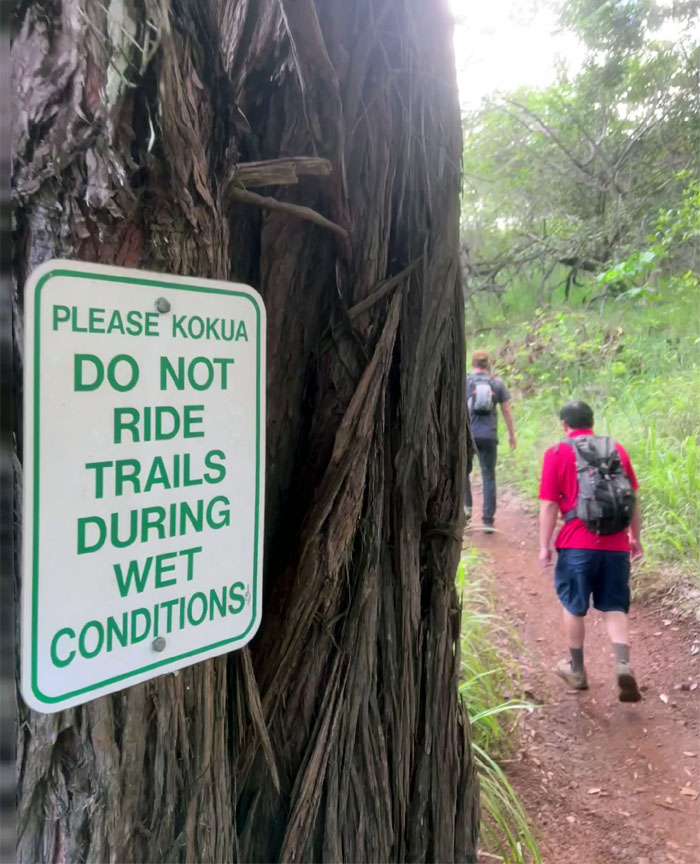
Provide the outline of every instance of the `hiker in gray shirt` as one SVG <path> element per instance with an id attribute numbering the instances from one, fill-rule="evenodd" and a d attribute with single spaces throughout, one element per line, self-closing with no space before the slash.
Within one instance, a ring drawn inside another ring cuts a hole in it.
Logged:
<path id="1" fill-rule="evenodd" d="M 498 421 L 497 408 L 499 404 L 508 430 L 510 448 L 515 450 L 516 440 L 510 402 L 510 395 L 503 381 L 497 376 L 491 374 L 488 353 L 479 349 L 472 354 L 472 370 L 467 379 L 467 402 L 472 434 L 481 469 L 483 484 L 483 523 L 486 534 L 494 531 L 494 520 L 496 509 L 496 478 L 495 474 L 498 443 Z M 473 456 L 471 452 L 468 459 L 465 504 L 464 510 L 467 521 L 471 520 L 472 510 L 472 500 L 470 477 L 473 465 Z"/>

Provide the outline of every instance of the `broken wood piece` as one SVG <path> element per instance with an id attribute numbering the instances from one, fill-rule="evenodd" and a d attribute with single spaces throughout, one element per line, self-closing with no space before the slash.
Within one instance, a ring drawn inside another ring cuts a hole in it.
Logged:
<path id="1" fill-rule="evenodd" d="M 242 163 L 236 164 L 232 181 L 246 189 L 256 187 L 275 185 L 289 185 L 298 183 L 299 176 L 329 176 L 332 172 L 332 163 L 327 159 L 316 157 L 294 157 Z"/>

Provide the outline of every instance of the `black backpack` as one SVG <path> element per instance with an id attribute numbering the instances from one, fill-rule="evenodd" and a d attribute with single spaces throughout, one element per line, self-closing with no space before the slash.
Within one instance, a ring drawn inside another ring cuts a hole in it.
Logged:
<path id="1" fill-rule="evenodd" d="M 472 376 L 470 391 L 468 398 L 468 406 L 471 414 L 481 416 L 490 414 L 494 411 L 496 404 L 496 399 L 492 384 L 492 377 L 487 373 L 479 373 Z"/>
<path id="2" fill-rule="evenodd" d="M 625 472 L 618 452 L 612 439 L 607 436 L 584 435 L 567 439 L 563 442 L 574 449 L 579 489 L 577 507 L 564 513 L 564 521 L 568 522 L 580 517 L 588 530 L 599 535 L 612 535 L 630 527 L 635 508 L 635 493 Z"/>

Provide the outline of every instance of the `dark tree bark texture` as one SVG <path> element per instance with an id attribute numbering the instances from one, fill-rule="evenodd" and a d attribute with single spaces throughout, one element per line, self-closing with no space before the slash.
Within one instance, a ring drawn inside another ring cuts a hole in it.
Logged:
<path id="1" fill-rule="evenodd" d="M 31 269 L 48 258 L 63 257 L 247 282 L 262 292 L 268 310 L 266 596 L 263 625 L 252 647 L 54 715 L 32 714 L 19 699 L 18 777 L 19 862 L 474 861 L 478 805 L 467 720 L 458 696 L 460 614 L 453 581 L 460 549 L 462 488 L 465 451 L 463 310 L 458 261 L 460 121 L 447 0 L 39 0 L 17 3 L 13 27 L 16 376 L 21 374 L 22 285 Z M 17 466 L 22 458 L 19 420 Z"/>

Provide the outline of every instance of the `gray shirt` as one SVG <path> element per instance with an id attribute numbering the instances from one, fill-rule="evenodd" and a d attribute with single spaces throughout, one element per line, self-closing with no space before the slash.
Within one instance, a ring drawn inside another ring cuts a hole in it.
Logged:
<path id="1" fill-rule="evenodd" d="M 490 375 L 492 388 L 494 395 L 494 410 L 488 415 L 475 415 L 470 410 L 470 418 L 472 433 L 475 440 L 483 440 L 498 441 L 498 404 L 510 401 L 510 394 L 503 381 L 497 375 Z M 474 384 L 475 379 L 483 377 L 490 373 L 482 373 L 478 375 L 472 373 L 467 376 L 467 400 L 469 400 Z"/>

